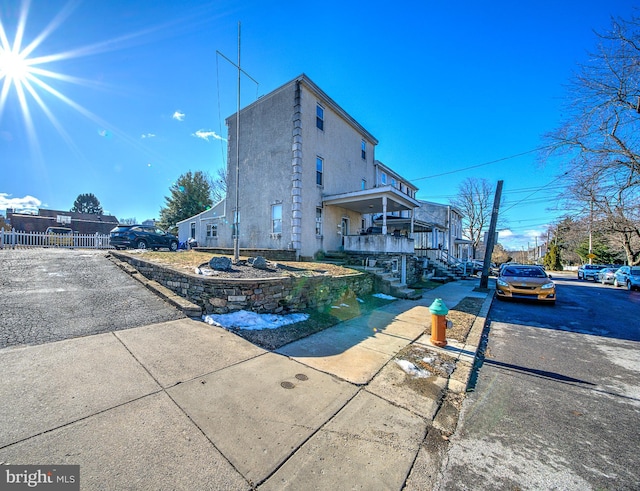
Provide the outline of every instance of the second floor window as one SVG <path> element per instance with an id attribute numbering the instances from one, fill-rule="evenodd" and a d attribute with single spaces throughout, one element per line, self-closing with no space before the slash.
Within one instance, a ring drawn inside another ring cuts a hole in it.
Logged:
<path id="1" fill-rule="evenodd" d="M 365 140 L 362 140 L 361 143 L 361 158 L 364 160 L 366 160 L 366 144 Z"/>
<path id="2" fill-rule="evenodd" d="M 272 205 L 272 233 L 282 234 L 282 207 L 281 203 L 276 205 Z"/>
<path id="3" fill-rule="evenodd" d="M 386 185 L 387 181 L 387 177 L 386 173 L 382 172 L 380 176 L 381 184 Z"/>
<path id="4" fill-rule="evenodd" d="M 324 128 L 324 108 L 318 104 L 317 106 L 316 115 L 316 126 L 321 130 L 325 129 Z"/>
<path id="5" fill-rule="evenodd" d="M 323 184 L 323 159 L 317 156 L 316 161 L 316 181 L 317 185 L 322 186 Z"/>
<path id="6" fill-rule="evenodd" d="M 361 190 L 366 190 L 366 179 L 362 179 L 361 182 Z"/>

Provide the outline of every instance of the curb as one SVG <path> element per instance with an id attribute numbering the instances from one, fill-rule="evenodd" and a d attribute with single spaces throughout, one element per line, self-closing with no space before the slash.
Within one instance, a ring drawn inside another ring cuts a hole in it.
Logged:
<path id="1" fill-rule="evenodd" d="M 128 263 L 121 260 L 114 255 L 110 253 L 106 257 L 132 277 L 144 285 L 148 289 L 175 307 L 189 317 L 201 318 L 202 314 L 202 308 L 175 293 L 154 280 L 150 280 L 145 277 L 135 268 Z"/>
<path id="2" fill-rule="evenodd" d="M 446 395 L 452 394 L 456 397 L 461 397 L 466 393 L 476 363 L 477 353 L 482 337 L 488 314 L 496 291 L 492 290 L 484 301 L 472 326 L 456 363 L 456 368 L 449 378 L 445 395 L 433 420 L 433 426 L 446 435 L 451 435 L 456 431 L 459 415 L 459 410 Z M 430 347 L 447 352 L 444 348 Z M 460 358 L 464 351 L 465 359 Z"/>

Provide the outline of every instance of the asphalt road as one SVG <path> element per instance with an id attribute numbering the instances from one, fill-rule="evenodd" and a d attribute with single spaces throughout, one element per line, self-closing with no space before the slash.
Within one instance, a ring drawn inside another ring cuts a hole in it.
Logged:
<path id="1" fill-rule="evenodd" d="M 558 305 L 552 306 L 494 300 L 488 319 L 488 343 L 484 362 L 479 371 L 475 390 L 465 401 L 457 432 L 452 438 L 437 489 L 446 490 L 640 490 L 640 467 L 637 460 L 640 436 L 640 293 L 578 280 L 574 275 L 554 277 L 558 287 Z"/>
<path id="2" fill-rule="evenodd" d="M 26 344 L 37 344 L 117 330 L 132 328 L 154 323 L 183 318 L 183 314 L 149 291 L 106 258 L 106 251 L 34 248 L 30 249 L 0 250 L 0 348 Z"/>

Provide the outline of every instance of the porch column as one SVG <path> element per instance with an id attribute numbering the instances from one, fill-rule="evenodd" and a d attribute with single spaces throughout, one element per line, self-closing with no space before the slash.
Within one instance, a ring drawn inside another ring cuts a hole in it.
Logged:
<path id="1" fill-rule="evenodd" d="M 382 234 L 385 235 L 387 234 L 387 198 L 386 196 L 382 196 L 382 201 L 383 219 L 382 230 Z"/>
<path id="2" fill-rule="evenodd" d="M 410 210 L 410 215 L 411 219 L 410 226 L 410 237 L 413 238 L 414 238 L 414 217 L 415 209 L 411 209 L 413 210 Z"/>

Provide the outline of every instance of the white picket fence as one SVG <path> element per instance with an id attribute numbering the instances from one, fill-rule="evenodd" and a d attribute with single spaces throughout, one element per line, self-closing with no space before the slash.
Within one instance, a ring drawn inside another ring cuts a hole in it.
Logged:
<path id="1" fill-rule="evenodd" d="M 12 230 L 8 231 L 0 229 L 0 249 L 9 248 L 44 247 L 73 248 L 106 249 L 113 248 L 111 247 L 108 234 L 75 234 L 71 235 L 59 234 L 49 234 L 42 232 L 28 232 Z"/>

